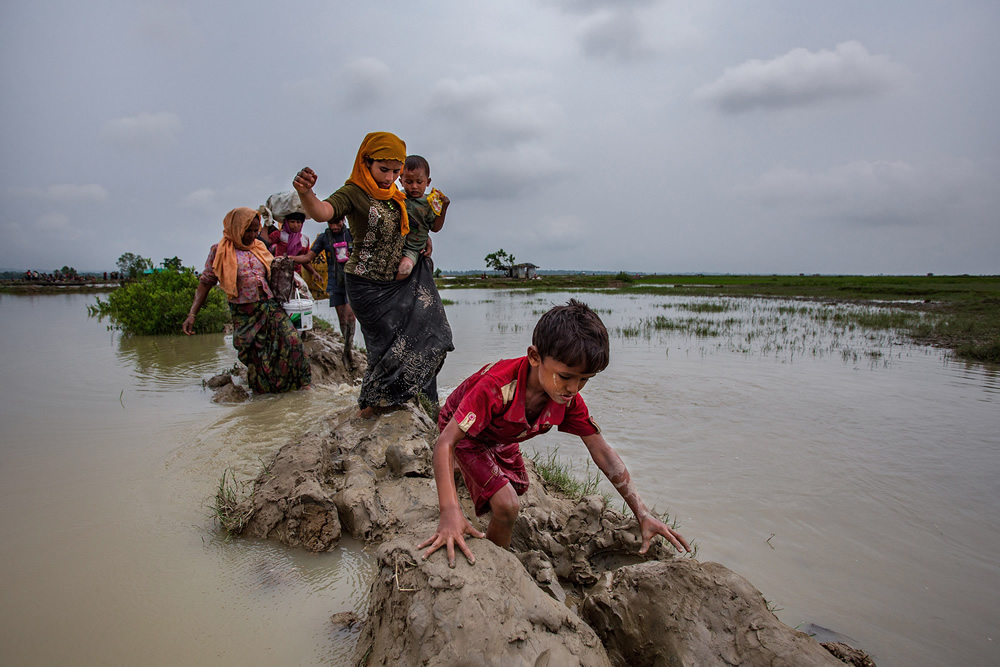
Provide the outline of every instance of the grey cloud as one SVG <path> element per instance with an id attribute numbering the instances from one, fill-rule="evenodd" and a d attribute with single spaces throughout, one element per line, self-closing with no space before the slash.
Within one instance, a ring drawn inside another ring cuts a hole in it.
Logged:
<path id="1" fill-rule="evenodd" d="M 475 76 L 464 80 L 444 79 L 437 81 L 432 88 L 429 110 L 431 115 L 447 123 L 447 131 L 453 135 L 458 133 L 470 142 L 517 142 L 531 140 L 543 134 L 551 120 L 561 117 L 561 110 L 550 102 L 517 94 L 501 84 L 497 79 L 486 76 Z"/>
<path id="2" fill-rule="evenodd" d="M 41 199 L 51 201 L 80 202 L 98 202 L 107 200 L 109 196 L 108 191 L 102 186 L 95 184 L 78 185 L 74 184 L 55 184 L 42 188 L 16 188 L 9 191 L 13 196 Z"/>
<path id="3" fill-rule="evenodd" d="M 524 236 L 527 246 L 531 248 L 534 244 L 557 247 L 563 252 L 580 247 L 588 236 L 586 226 L 578 217 L 570 215 L 544 216 L 540 219 L 532 222 L 531 227 Z"/>
<path id="4" fill-rule="evenodd" d="M 906 75 L 906 69 L 883 55 L 873 55 L 858 41 L 848 41 L 837 45 L 835 49 L 812 52 L 799 47 L 771 60 L 752 60 L 731 68 L 727 68 L 719 79 L 698 89 L 694 97 L 712 104 L 725 113 L 737 113 L 757 108 L 773 109 L 808 105 L 834 99 L 863 97 L 883 93 L 899 85 Z"/>
<path id="5" fill-rule="evenodd" d="M 46 191 L 48 197 L 54 200 L 65 201 L 103 201 L 108 199 L 108 192 L 104 187 L 96 184 L 81 185 L 67 184 L 49 185 Z"/>
<path id="6" fill-rule="evenodd" d="M 21 93 L 3 101 L 8 132 L 0 190 L 0 225 L 40 225 L 45 243 L 14 233 L 0 249 L 0 267 L 67 265 L 109 269 L 125 250 L 200 266 L 232 206 L 258 206 L 271 193 L 288 189 L 295 170 L 308 163 L 321 174 L 317 194 L 327 195 L 342 184 L 365 131 L 394 130 L 433 165 L 434 184 L 452 197 L 454 214 L 434 253 L 442 268 L 482 267 L 481 256 L 501 246 L 544 267 L 695 271 L 882 271 L 918 270 L 948 271 L 997 273 L 998 125 L 990 119 L 1000 80 L 989 73 L 999 46 L 986 26 L 996 24 L 998 3 L 955 3 L 942 23 L 941 2 L 908 2 L 904 20 L 878 3 L 858 4 L 839 14 L 812 2 L 778 15 L 747 4 L 643 0 L 524 0 L 512 3 L 382 6 L 309 0 L 284 13 L 267 3 L 244 3 L 238 12 L 181 0 L 145 0 L 102 13 L 81 2 L 50 3 L 20 3 L 5 24 L 3 48 L 13 66 L 1 69 L 4 89 Z M 377 36 L 346 28 L 327 38 L 295 40 L 305 26 L 379 25 Z M 608 225 L 639 238 L 681 238 L 683 244 L 644 243 L 609 249 Z M 893 246 L 894 259 L 875 252 L 861 259 L 854 246 L 859 236 Z M 787 122 L 775 126 L 765 112 L 808 104 L 818 112 L 780 114 Z M 159 201 L 138 225 L 133 219 L 136 201 Z M 219 100 L 251 99 L 241 113 L 226 113 Z M 413 57 L 395 47 L 408 39 L 418 46 Z M 530 252 L 509 240 L 532 239 Z M 70 241 L 74 229 L 88 236 Z"/>
<path id="7" fill-rule="evenodd" d="M 568 172 L 568 167 L 554 159 L 545 149 L 535 145 L 522 144 L 513 146 L 500 146 L 469 153 L 454 151 L 450 154 L 436 156 L 433 161 L 442 164 L 440 171 L 435 170 L 435 182 L 448 183 L 447 194 L 454 199 L 511 200 L 520 196 L 536 192 L 549 185 L 564 178 Z M 462 165 L 461 170 L 452 170 L 448 165 Z"/>
<path id="8" fill-rule="evenodd" d="M 351 109 L 362 109 L 371 107 L 388 98 L 391 91 L 391 70 L 386 64 L 374 57 L 362 57 L 348 63 L 343 69 L 347 79 L 343 93 L 338 95 L 341 105 Z"/>
<path id="9" fill-rule="evenodd" d="M 276 182 L 273 178 L 255 178 L 236 177 L 229 181 L 220 183 L 213 187 L 200 188 L 190 192 L 176 201 L 176 207 L 200 214 L 207 214 L 210 219 L 217 219 L 221 221 L 226 212 L 235 206 L 246 206 L 254 208 L 263 203 L 271 193 L 291 190 L 291 174 L 287 180 L 282 179 Z"/>
<path id="10" fill-rule="evenodd" d="M 88 236 L 76 225 L 72 224 L 71 220 L 67 215 L 57 212 L 40 215 L 36 220 L 34 227 L 35 231 L 42 236 L 48 238 L 53 238 L 65 240 L 78 240 Z"/>
<path id="11" fill-rule="evenodd" d="M 545 98 L 520 91 L 520 86 L 505 78 L 481 75 L 460 80 L 449 78 L 438 80 L 431 89 L 427 115 L 433 120 L 423 129 L 430 135 L 430 143 L 448 146 L 447 150 L 428 157 L 442 168 L 435 167 L 435 176 L 448 183 L 448 195 L 482 199 L 508 198 L 532 192 L 545 185 L 560 180 L 566 172 L 564 165 L 552 156 L 544 141 L 552 127 L 562 121 L 564 115 L 560 107 Z M 461 165 L 461 169 L 449 172 L 449 165 Z"/>
<path id="12" fill-rule="evenodd" d="M 212 210 L 217 206 L 215 190 L 207 188 L 203 188 L 190 193 L 182 198 L 178 205 L 184 208 L 206 211 Z"/>
<path id="13" fill-rule="evenodd" d="M 565 13 L 583 17 L 577 31 L 577 38 L 583 54 L 589 57 L 608 59 L 625 62 L 647 57 L 655 52 L 645 34 L 639 11 L 658 4 L 660 0 L 547 0 L 546 4 L 556 7 Z"/>
<path id="14" fill-rule="evenodd" d="M 618 11 L 624 9 L 647 7 L 656 4 L 661 0 L 543 0 L 544 4 L 556 7 L 568 13 L 587 14 L 603 10 Z"/>
<path id="15" fill-rule="evenodd" d="M 101 139 L 108 144 L 117 147 L 142 150 L 156 150 L 177 142 L 182 126 L 179 117 L 171 112 L 158 112 L 156 113 L 141 113 L 131 116 L 119 117 L 106 123 L 100 134 Z"/>
<path id="16" fill-rule="evenodd" d="M 201 42 L 202 34 L 198 29 L 190 12 L 174 3 L 160 2 L 141 6 L 137 9 L 138 13 L 138 25 L 139 31 L 143 38 L 157 42 L 169 47 L 179 47 Z"/>
<path id="17" fill-rule="evenodd" d="M 963 218 L 976 217 L 976 212 L 968 210 L 989 178 L 968 160 L 951 160 L 933 164 L 913 164 L 902 161 L 858 161 L 835 167 L 823 172 L 810 172 L 792 169 L 776 169 L 766 173 L 754 184 L 737 188 L 738 194 L 754 200 L 768 209 L 792 214 L 800 220 L 823 220 L 842 221 L 871 226 L 890 225 L 931 225 L 953 216 Z M 981 202 L 980 213 L 996 204 Z"/>
<path id="18" fill-rule="evenodd" d="M 641 20 L 632 12 L 616 12 L 598 15 L 584 25 L 580 37 L 581 48 L 586 56 L 599 57 L 622 61 L 630 61 L 650 55 L 655 51 L 645 42 Z"/>

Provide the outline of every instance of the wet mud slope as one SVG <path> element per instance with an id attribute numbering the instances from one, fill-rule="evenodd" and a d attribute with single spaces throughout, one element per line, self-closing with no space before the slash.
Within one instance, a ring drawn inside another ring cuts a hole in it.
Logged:
<path id="1" fill-rule="evenodd" d="M 238 510 L 246 519 L 241 535 L 277 539 L 290 546 L 322 551 L 333 548 L 344 533 L 375 547 L 379 564 L 353 660 L 361 665 L 610 665 L 636 667 L 666 665 L 841 665 L 851 661 L 849 647 L 840 650 L 843 662 L 811 637 L 783 624 L 769 611 L 762 595 L 749 581 L 719 564 L 675 557 L 669 548 L 657 543 L 642 557 L 636 521 L 606 507 L 598 495 L 575 501 L 549 493 L 529 463 L 531 478 L 509 552 L 485 540 L 470 539 L 475 566 L 459 555 L 451 569 L 443 552 L 423 562 L 416 546 L 434 532 L 439 514 L 430 456 L 438 429 L 420 409 L 412 406 L 369 420 L 353 419 L 353 410 L 330 416 L 310 432 L 284 446 L 256 480 L 253 493 Z M 458 486 L 466 516 L 474 516 L 468 494 Z"/>

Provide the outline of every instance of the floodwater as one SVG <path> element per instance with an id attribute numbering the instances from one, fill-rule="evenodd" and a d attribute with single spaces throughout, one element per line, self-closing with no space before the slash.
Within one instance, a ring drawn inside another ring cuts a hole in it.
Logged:
<path id="1" fill-rule="evenodd" d="M 910 345 L 892 332 L 871 331 L 816 307 L 786 302 L 671 297 L 664 295 L 577 294 L 598 311 L 611 332 L 611 366 L 589 383 L 583 395 L 608 440 L 622 454 L 646 503 L 677 518 L 680 532 L 698 544 L 698 559 L 718 561 L 752 581 L 786 624 L 829 628 L 871 653 L 878 665 L 1000 664 L 1000 369 L 956 362 L 936 349 Z M 363 609 L 373 557 L 349 540 L 329 554 L 309 554 L 264 541 L 222 539 L 214 527 L 210 503 L 224 471 L 247 479 L 282 445 L 327 412 L 354 404 L 356 389 L 322 388 L 230 406 L 214 405 L 200 381 L 235 363 L 235 353 L 219 335 L 126 338 L 85 313 L 93 295 L 0 296 L 0 424 L 0 556 L 5 574 L 0 617 L 0 664 L 324 664 L 347 665 L 354 635 L 329 623 L 333 612 Z M 456 346 L 438 380 L 444 393 L 488 361 L 523 354 L 539 314 L 573 295 L 443 289 Z M 552 433 L 528 443 L 544 453 L 552 449 L 585 473 L 586 453 L 578 439 Z"/>

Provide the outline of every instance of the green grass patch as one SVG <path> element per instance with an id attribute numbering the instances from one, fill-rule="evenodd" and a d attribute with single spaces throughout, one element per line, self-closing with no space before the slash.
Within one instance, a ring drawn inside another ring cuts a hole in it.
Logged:
<path id="1" fill-rule="evenodd" d="M 740 308 L 734 302 L 723 300 L 724 301 L 706 302 L 696 302 L 680 304 L 676 306 L 677 309 L 697 313 L 719 313 L 728 312 Z"/>
<path id="2" fill-rule="evenodd" d="M 698 318 L 683 318 L 675 319 L 658 315 L 632 323 L 612 328 L 612 333 L 623 338 L 638 338 L 649 339 L 656 333 L 670 332 L 691 335 L 701 338 L 707 338 L 721 336 L 724 330 L 725 322 L 722 323 Z"/>
<path id="3" fill-rule="evenodd" d="M 577 501 L 586 496 L 597 494 L 601 496 L 605 508 L 610 507 L 612 494 L 598 490 L 601 474 L 597 471 L 591 471 L 591 459 L 587 459 L 586 470 L 583 480 L 574 473 L 571 464 L 558 456 L 558 448 L 543 454 L 536 450 L 530 457 L 538 473 L 548 488 Z M 651 513 L 676 532 L 679 526 L 678 520 L 667 512 L 659 512 L 653 507 Z M 626 516 L 631 516 L 631 511 L 627 504 L 623 501 L 621 513 Z M 691 541 L 692 557 L 696 557 L 699 546 Z M 663 544 L 669 548 L 675 548 L 663 538 L 658 538 L 663 540 Z"/>
<path id="4" fill-rule="evenodd" d="M 706 297 L 807 299 L 801 306 L 782 305 L 779 315 L 803 314 L 804 310 L 815 311 L 809 316 L 820 322 L 827 321 L 851 326 L 899 331 L 917 343 L 949 348 L 957 358 L 1000 365 L 1000 276 L 932 276 L 763 275 L 642 275 L 627 283 L 613 274 L 548 276 L 532 281 L 495 277 L 487 278 L 457 277 L 447 282 L 447 288 L 517 288 L 534 292 L 583 292 L 598 290 L 615 293 Z M 685 328 L 704 336 L 723 335 L 726 327 L 688 322 L 677 325 L 652 321 L 620 326 L 615 332 L 626 338 L 647 336 L 658 330 Z M 854 313 L 815 304 L 844 302 L 870 306 L 870 313 Z M 685 308 L 702 315 L 724 312 L 714 300 L 704 305 L 694 304 Z"/>
<path id="5" fill-rule="evenodd" d="M 418 392 L 416 398 L 418 406 L 436 423 L 441 409 L 440 404 L 431 400 L 427 395 L 422 392 Z"/>
<path id="6" fill-rule="evenodd" d="M 588 458 L 586 474 L 582 480 L 574 474 L 571 464 L 558 456 L 558 447 L 544 455 L 537 451 L 532 454 L 531 458 L 539 475 L 548 487 L 575 500 L 591 495 L 597 494 L 602 496 L 606 507 L 610 501 L 610 495 L 605 492 L 599 492 L 598 487 L 601 477 L 598 471 L 591 472 L 590 463 Z"/>
<path id="7" fill-rule="evenodd" d="M 237 480 L 234 471 L 230 468 L 225 470 L 219 482 L 214 500 L 212 515 L 216 522 L 227 536 L 238 536 L 246 525 L 253 513 L 253 509 L 245 509 L 244 502 L 253 496 L 254 479 Z"/>

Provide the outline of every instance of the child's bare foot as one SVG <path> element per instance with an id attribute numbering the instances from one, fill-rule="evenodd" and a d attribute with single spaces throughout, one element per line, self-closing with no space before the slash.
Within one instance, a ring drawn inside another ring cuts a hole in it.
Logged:
<path id="1" fill-rule="evenodd" d="M 367 406 L 369 407 L 361 408 L 356 416 L 358 418 L 366 419 L 370 419 L 374 418 L 378 416 L 378 412 L 375 407 L 371 406 Z"/>

